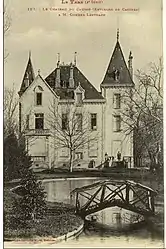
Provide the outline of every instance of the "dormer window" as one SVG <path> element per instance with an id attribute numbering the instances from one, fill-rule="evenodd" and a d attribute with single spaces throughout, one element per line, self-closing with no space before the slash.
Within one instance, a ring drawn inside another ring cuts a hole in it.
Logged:
<path id="1" fill-rule="evenodd" d="M 78 104 L 82 104 L 82 93 L 76 93 L 76 103 Z"/>
<path id="2" fill-rule="evenodd" d="M 76 104 L 81 105 L 83 103 L 84 95 L 85 91 L 80 84 L 79 82 L 79 84 L 75 91 L 74 90 Z"/>
<path id="3" fill-rule="evenodd" d="M 118 81 L 120 77 L 120 73 L 119 70 L 115 69 L 114 72 L 114 80 L 117 81 Z"/>

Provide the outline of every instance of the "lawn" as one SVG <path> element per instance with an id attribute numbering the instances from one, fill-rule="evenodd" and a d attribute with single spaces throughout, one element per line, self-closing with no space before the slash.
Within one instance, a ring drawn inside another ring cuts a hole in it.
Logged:
<path id="1" fill-rule="evenodd" d="M 35 240 L 39 240 L 44 238 L 44 236 L 46 240 L 48 237 L 55 238 L 62 235 L 66 234 L 69 232 L 73 231 L 79 227 L 83 223 L 82 219 L 74 214 L 74 209 L 70 205 L 66 205 L 62 203 L 47 203 L 47 210 L 45 216 L 41 219 L 34 222 L 27 222 L 27 227 L 21 227 L 15 223 L 15 219 L 17 214 L 13 212 L 15 199 L 19 197 L 11 192 L 9 188 L 5 187 L 4 192 L 4 222 L 5 220 L 4 228 L 4 240 L 28 240 L 26 239 Z"/>

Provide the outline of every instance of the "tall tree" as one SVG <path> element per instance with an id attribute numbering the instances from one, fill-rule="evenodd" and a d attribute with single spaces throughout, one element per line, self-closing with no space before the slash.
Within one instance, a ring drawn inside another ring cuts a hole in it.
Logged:
<path id="1" fill-rule="evenodd" d="M 4 176 L 5 180 L 11 180 L 15 178 L 19 178 L 19 170 L 18 165 L 20 158 L 19 146 L 18 143 L 16 135 L 12 131 L 6 138 L 5 136 L 4 143 Z"/>
<path id="2" fill-rule="evenodd" d="M 135 154 L 139 157 L 141 153 L 142 158 L 146 153 L 150 160 L 152 169 L 158 167 L 158 165 L 162 163 L 161 160 L 163 138 L 163 84 L 162 86 L 163 78 L 163 72 L 162 59 L 160 58 L 158 64 L 150 63 L 149 68 L 146 72 L 141 70 L 137 70 L 136 77 L 136 85 L 134 89 L 126 91 L 123 96 L 125 107 L 122 113 L 123 119 L 126 129 L 126 133 L 133 133 Z"/>
<path id="3" fill-rule="evenodd" d="M 76 106 L 72 103 L 68 103 L 60 109 L 53 105 L 50 106 L 50 112 L 47 119 L 49 125 L 55 142 L 54 147 L 58 149 L 61 148 L 65 148 L 69 150 L 69 168 L 70 172 L 72 172 L 73 166 L 73 161 L 75 152 L 79 149 L 83 149 L 86 146 L 93 146 L 93 143 L 97 142 L 99 138 L 98 134 L 92 134 L 90 126 L 90 119 L 88 114 L 82 107 Z"/>
<path id="4" fill-rule="evenodd" d="M 16 91 L 14 84 L 13 84 L 12 88 L 5 87 L 4 92 L 4 139 L 5 139 L 9 136 L 15 134 L 17 137 L 18 141 L 25 138 L 25 134 L 27 130 L 28 130 L 26 117 L 23 119 L 22 117 L 21 127 L 21 131 L 19 130 L 18 117 L 18 108 L 19 100 L 17 96 Z M 36 139 L 36 137 L 34 136 L 30 136 L 28 140 L 29 145 L 35 141 Z M 31 111 L 31 106 L 29 109 L 28 115 L 32 118 Z"/>
<path id="5" fill-rule="evenodd" d="M 5 145 L 5 155 L 4 157 L 5 161 L 5 165 L 7 165 L 5 173 L 6 179 L 7 180 L 20 179 L 19 184 L 21 192 L 19 191 L 20 198 L 16 198 L 14 205 L 14 209 L 16 216 L 15 222 L 19 225 L 23 225 L 24 226 L 28 225 L 29 221 L 34 222 L 38 219 L 42 218 L 45 213 L 46 207 L 46 194 L 43 187 L 41 182 L 37 179 L 35 174 L 32 169 L 32 164 L 30 156 L 26 153 L 25 144 L 24 138 L 18 141 L 15 134 L 11 134 L 7 137 Z"/>
<path id="6" fill-rule="evenodd" d="M 5 5 L 3 10 L 4 22 L 4 27 L 3 25 L 4 31 L 4 36 L 6 39 L 7 34 L 8 35 L 11 25 L 11 18 L 9 14 L 9 11 L 7 5 Z M 4 60 L 6 60 L 8 56 L 8 53 L 6 49 L 5 48 L 4 56 Z"/>
<path id="7" fill-rule="evenodd" d="M 21 179 L 19 183 L 22 188 L 21 194 L 21 198 L 17 199 L 15 205 L 15 210 L 19 215 L 18 214 L 19 223 L 24 226 L 28 225 L 28 221 L 35 222 L 41 218 L 45 215 L 46 207 L 46 193 L 43 186 L 42 185 L 41 181 L 38 181 L 34 172 L 30 169 L 31 165 L 30 157 L 26 155 L 25 157 L 24 164 L 22 164 L 22 169 L 20 173 L 22 173 L 20 175 Z"/>
<path id="8" fill-rule="evenodd" d="M 9 136 L 7 135 L 13 134 L 13 131 L 17 131 L 18 126 L 17 125 L 17 114 L 18 102 L 18 98 L 16 96 L 16 91 L 14 86 L 14 84 L 12 88 L 9 88 L 5 87 L 4 92 L 4 137 Z"/>

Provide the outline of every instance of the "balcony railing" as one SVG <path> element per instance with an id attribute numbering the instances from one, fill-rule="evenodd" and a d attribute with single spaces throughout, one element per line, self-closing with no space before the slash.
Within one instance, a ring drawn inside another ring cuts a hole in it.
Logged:
<path id="1" fill-rule="evenodd" d="M 27 129 L 29 130 L 25 130 L 25 135 L 28 136 L 40 136 L 38 135 L 43 136 L 47 136 L 51 135 L 50 132 L 50 130 L 48 129 Z"/>

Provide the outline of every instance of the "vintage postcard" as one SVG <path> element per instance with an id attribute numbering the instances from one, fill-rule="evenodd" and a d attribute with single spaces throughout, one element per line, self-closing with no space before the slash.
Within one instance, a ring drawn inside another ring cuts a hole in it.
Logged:
<path id="1" fill-rule="evenodd" d="M 5 0 L 4 5 L 4 168 L 4 248 L 18 247 L 22 248 L 33 247 L 41 248 L 68 247 L 77 248 L 81 247 L 134 248 L 164 248 L 164 189 L 163 156 L 163 51 L 162 0 L 33 0 L 25 1 L 19 0 Z"/>

